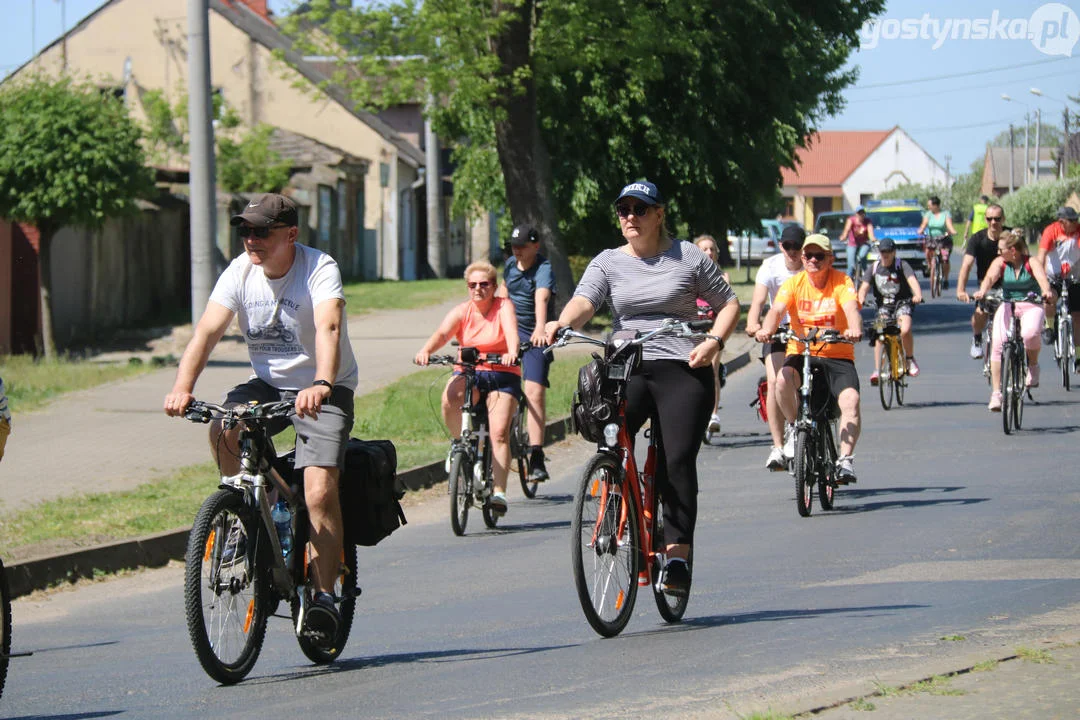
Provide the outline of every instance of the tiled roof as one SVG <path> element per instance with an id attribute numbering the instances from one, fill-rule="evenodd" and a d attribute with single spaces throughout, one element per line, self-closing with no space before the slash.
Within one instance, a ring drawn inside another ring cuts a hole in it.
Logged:
<path id="1" fill-rule="evenodd" d="M 894 129 L 874 131 L 820 131 L 809 138 L 808 148 L 796 152 L 796 170 L 780 168 L 784 186 L 841 186 L 863 161 L 893 132 Z"/>
<path id="2" fill-rule="evenodd" d="M 269 142 L 269 148 L 285 159 L 291 161 L 294 167 L 310 167 L 317 164 L 335 166 L 343 162 L 360 165 L 367 165 L 370 161 L 350 155 L 345 151 L 325 144 L 306 136 L 279 128 L 273 128 Z"/>

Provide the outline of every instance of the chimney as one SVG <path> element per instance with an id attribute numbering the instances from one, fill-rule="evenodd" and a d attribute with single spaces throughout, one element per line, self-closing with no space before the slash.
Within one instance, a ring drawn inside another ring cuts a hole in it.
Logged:
<path id="1" fill-rule="evenodd" d="M 268 22 L 272 22 L 269 13 L 267 0 L 232 0 L 231 4 L 235 4 L 247 6 L 252 11 Z"/>

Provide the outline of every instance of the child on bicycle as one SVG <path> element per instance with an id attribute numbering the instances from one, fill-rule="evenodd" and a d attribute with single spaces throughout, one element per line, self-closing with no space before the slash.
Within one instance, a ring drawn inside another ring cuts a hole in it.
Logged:
<path id="1" fill-rule="evenodd" d="M 710 418 L 706 431 L 706 438 L 720 434 L 721 426 L 718 414 L 720 409 L 720 399 L 721 391 L 726 383 L 726 369 L 721 359 L 722 352 L 713 359 L 713 367 L 716 378 L 716 384 L 714 410 Z M 694 242 L 719 268 L 719 251 L 715 240 L 711 235 L 706 234 L 696 237 Z M 698 315 L 703 319 L 715 319 L 715 312 L 708 302 L 701 298 L 697 298 Z M 730 285 L 730 278 L 727 272 L 721 270 L 721 275 L 725 282 Z"/>
<path id="2" fill-rule="evenodd" d="M 913 354 L 912 305 L 922 302 L 921 288 L 913 270 L 907 262 L 897 258 L 895 243 L 891 238 L 883 238 L 878 245 L 880 258 L 875 262 L 858 290 L 859 306 L 864 304 L 868 293 L 872 290 L 877 304 L 878 318 L 885 321 L 896 320 L 901 332 L 901 339 L 907 359 L 907 375 L 917 377 L 920 371 Z M 882 351 L 882 343 L 875 343 L 874 355 L 875 369 L 870 378 L 871 386 L 878 386 Z"/>

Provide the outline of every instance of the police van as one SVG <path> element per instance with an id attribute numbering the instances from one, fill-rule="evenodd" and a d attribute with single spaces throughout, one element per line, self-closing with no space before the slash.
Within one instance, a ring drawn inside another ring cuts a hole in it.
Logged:
<path id="1" fill-rule="evenodd" d="M 876 239 L 890 238 L 896 243 L 897 257 L 908 262 L 914 270 L 922 269 L 925 264 L 925 257 L 922 240 L 918 233 L 925 212 L 916 199 L 892 199 L 890 200 L 870 200 L 864 203 L 867 217 L 873 224 L 873 231 Z M 870 261 L 877 260 L 877 253 L 873 250 L 868 257 Z"/>

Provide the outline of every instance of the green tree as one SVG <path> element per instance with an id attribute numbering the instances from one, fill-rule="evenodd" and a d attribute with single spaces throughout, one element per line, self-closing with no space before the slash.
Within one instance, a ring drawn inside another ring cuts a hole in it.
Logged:
<path id="1" fill-rule="evenodd" d="M 813 3 L 748 0 L 738 3 L 668 0 L 652 3 L 622 3 L 599 0 L 400 0 L 354 8 L 334 0 L 312 0 L 284 23 L 300 51 L 337 56 L 340 62 L 334 81 L 347 87 L 360 104 L 378 109 L 404 100 L 436 98 L 428 113 L 440 137 L 454 139 L 455 213 L 508 209 L 507 223 L 530 223 L 553 241 L 546 245 L 562 287 L 572 287 L 566 248 L 594 249 L 613 235 L 613 196 L 626 181 L 644 176 L 657 182 L 670 199 L 671 222 L 720 233 L 725 226 L 751 227 L 757 220 L 755 209 L 770 202 L 780 179 L 779 166 L 792 166 L 795 152 L 820 120 L 842 107 L 842 91 L 856 76 L 842 67 L 857 42 L 860 24 L 884 7 L 880 0 L 825 0 Z"/>
<path id="2" fill-rule="evenodd" d="M 1036 132 L 1038 128 L 1040 147 L 1045 148 L 1051 147 L 1057 148 L 1062 146 L 1063 131 L 1059 126 L 1044 121 L 1037 129 L 1034 119 L 1028 127 L 1028 143 L 1033 152 L 1035 146 Z M 1006 128 L 993 138 L 991 145 L 995 147 L 1010 147 L 1009 130 Z M 1013 127 L 1013 141 L 1015 147 L 1024 147 L 1024 127 Z M 1060 115 L 1053 117 L 1060 120 Z"/>
<path id="3" fill-rule="evenodd" d="M 260 124 L 244 135 L 237 141 L 224 136 L 217 137 L 217 155 L 216 159 L 219 185 L 228 192 L 278 192 L 288 184 L 292 165 L 269 147 L 269 140 L 274 128 L 266 124 Z"/>
<path id="4" fill-rule="evenodd" d="M 146 165 L 139 126 L 132 121 L 125 105 L 87 80 L 38 76 L 10 82 L 0 88 L 0 217 L 35 225 L 40 233 L 39 262 L 43 349 L 48 359 L 56 355 L 52 326 L 51 285 L 51 243 L 56 232 L 65 225 L 100 229 L 108 218 L 136 212 L 136 199 L 153 194 L 153 177 Z"/>

